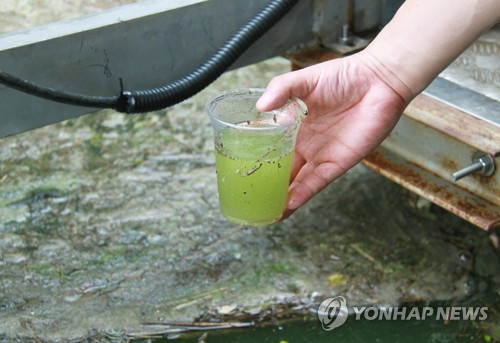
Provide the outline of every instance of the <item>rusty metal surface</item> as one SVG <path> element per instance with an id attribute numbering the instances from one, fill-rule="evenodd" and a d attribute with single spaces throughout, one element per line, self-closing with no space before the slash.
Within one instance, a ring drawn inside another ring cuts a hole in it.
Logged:
<path id="1" fill-rule="evenodd" d="M 483 121 L 486 121 L 496 126 L 500 127 L 500 100 L 496 100 L 478 92 L 469 89 L 447 80 L 441 77 L 438 77 L 426 88 L 425 93 L 458 109 L 474 116 Z"/>
<path id="2" fill-rule="evenodd" d="M 365 165 L 412 191 L 424 197 L 451 212 L 486 230 L 500 226 L 500 175 L 498 171 L 490 177 L 471 175 L 454 183 L 451 178 L 452 173 L 470 164 L 475 153 L 479 151 L 496 157 L 496 164 L 499 165 L 500 139 L 500 127 L 461 111 L 456 108 L 422 93 L 406 109 L 400 121 L 378 150 L 364 161 Z"/>
<path id="3" fill-rule="evenodd" d="M 284 54 L 284 57 L 288 59 L 292 64 L 292 70 L 296 70 L 307 67 L 312 65 L 330 60 L 336 58 L 341 57 L 341 55 L 334 53 L 329 50 L 323 48 L 317 47 L 313 47 L 315 48 L 305 49 L 297 52 Z"/>
<path id="4" fill-rule="evenodd" d="M 471 164 L 473 155 L 479 151 L 496 157 L 496 165 L 500 164 L 500 160 L 498 156 L 500 149 L 500 128 L 465 113 L 428 96 L 421 93 L 406 109 L 403 116 L 395 128 L 381 145 L 392 152 L 447 181 L 451 181 L 451 173 Z M 489 177 L 485 177 L 478 175 L 471 175 L 455 183 L 456 187 L 462 188 L 474 195 L 500 206 L 500 172 L 496 173 Z"/>
<path id="5" fill-rule="evenodd" d="M 500 127 L 494 125 L 462 111 L 439 100 L 424 94 L 421 94 L 412 101 L 403 114 L 428 126 L 431 126 L 449 136 L 453 137 L 459 141 L 476 149 L 495 156 L 500 153 Z"/>
<path id="6" fill-rule="evenodd" d="M 453 184 L 407 161 L 393 153 L 381 147 L 368 156 L 362 163 L 369 168 L 397 183 L 403 186 L 413 192 L 431 201 L 439 206 L 485 230 L 489 231 L 500 226 L 500 208 L 494 204 L 471 194 L 468 191 L 458 188 Z"/>

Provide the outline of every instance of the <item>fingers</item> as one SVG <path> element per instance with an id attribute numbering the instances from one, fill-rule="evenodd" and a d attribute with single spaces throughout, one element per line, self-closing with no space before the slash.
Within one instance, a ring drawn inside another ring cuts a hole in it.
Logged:
<path id="1" fill-rule="evenodd" d="M 287 208 L 289 211 L 297 209 L 304 204 L 323 189 L 330 183 L 345 172 L 347 169 L 334 162 L 326 162 L 316 166 L 312 163 L 307 163 L 304 165 L 295 179 L 292 183 L 289 189 L 289 195 L 287 203 Z"/>
<path id="2" fill-rule="evenodd" d="M 271 81 L 268 85 L 264 93 L 257 103 L 256 106 L 259 111 L 271 111 L 284 105 L 288 99 L 292 96 L 302 99 L 307 96 L 314 87 L 310 87 L 314 82 L 313 78 L 303 71 L 306 69 L 298 71 L 292 72 L 275 77 Z"/>
<path id="3" fill-rule="evenodd" d="M 290 180 L 291 184 L 296 178 L 303 165 L 307 162 L 306 161 L 298 152 L 295 152 L 293 160 L 292 168 L 291 173 Z"/>
<path id="4" fill-rule="evenodd" d="M 280 217 L 280 221 L 283 221 L 284 220 L 293 214 L 296 210 L 297 209 L 293 209 L 293 210 L 286 208 L 281 218 Z"/>
<path id="5" fill-rule="evenodd" d="M 294 165 L 293 169 L 299 169 L 292 172 L 292 182 L 290 186 L 286 208 L 280 220 L 280 221 L 284 220 L 293 214 L 298 208 L 304 204 L 324 188 L 335 179 L 344 173 L 348 169 L 334 162 L 325 162 L 316 167 L 312 162 L 306 163 L 302 157 L 296 156 L 294 160 Z"/>
<path id="6" fill-rule="evenodd" d="M 265 93 L 261 97 L 256 104 L 257 109 L 262 112 L 271 111 L 284 105 L 289 97 L 290 97 L 290 93 L 278 92 L 274 92 L 266 89 Z M 283 89 L 278 89 L 281 91 L 286 91 Z"/>
<path id="7" fill-rule="evenodd" d="M 311 191 L 310 192 L 306 191 L 304 193 L 304 186 L 298 183 L 294 183 L 291 187 L 293 187 L 289 192 L 289 196 L 287 204 L 287 207 L 279 220 L 282 221 L 290 216 L 301 206 L 311 198 L 315 193 Z"/>
<path id="8" fill-rule="evenodd" d="M 318 182 L 319 181 L 316 177 L 314 181 L 313 178 L 309 177 L 309 182 L 294 181 L 290 187 L 288 199 L 287 204 L 287 209 L 294 210 L 298 208 L 304 204 L 323 188 L 326 186 L 324 183 Z M 308 181 L 307 179 L 304 181 Z"/>

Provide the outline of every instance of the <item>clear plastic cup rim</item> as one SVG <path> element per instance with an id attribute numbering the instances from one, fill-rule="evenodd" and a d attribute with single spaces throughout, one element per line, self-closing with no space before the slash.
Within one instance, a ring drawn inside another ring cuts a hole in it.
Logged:
<path id="1" fill-rule="evenodd" d="M 210 98 L 206 104 L 206 111 L 210 118 L 226 126 L 240 130 L 268 131 L 279 130 L 285 130 L 294 126 L 301 122 L 307 113 L 307 105 L 300 99 L 292 96 L 285 105 L 270 111 L 269 112 L 277 111 L 286 106 L 290 102 L 295 102 L 300 106 L 302 113 L 298 115 L 296 120 L 288 124 L 281 125 L 259 126 L 244 126 L 234 123 L 222 120 L 214 115 L 211 104 L 218 99 L 233 95 L 258 94 L 262 95 L 266 89 L 263 88 L 238 88 L 224 91 Z"/>

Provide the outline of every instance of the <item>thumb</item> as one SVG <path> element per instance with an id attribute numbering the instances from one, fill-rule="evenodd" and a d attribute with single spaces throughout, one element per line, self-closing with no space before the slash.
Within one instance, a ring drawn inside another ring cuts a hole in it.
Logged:
<path id="1" fill-rule="evenodd" d="M 294 96 L 303 100 L 304 97 L 309 94 L 310 87 L 307 85 L 310 84 L 306 78 L 307 73 L 304 73 L 305 69 L 274 77 L 268 85 L 264 93 L 256 104 L 256 108 L 260 111 L 270 111 L 283 106 L 290 97 Z"/>
<path id="2" fill-rule="evenodd" d="M 261 97 L 256 104 L 256 109 L 262 112 L 269 111 L 276 109 L 284 105 L 291 95 L 288 89 L 277 87 L 271 87 L 270 83 Z"/>
<path id="3" fill-rule="evenodd" d="M 282 101 L 281 97 L 275 95 L 270 91 L 266 89 L 266 90 L 259 100 L 257 101 L 256 106 L 257 110 L 261 111 L 262 112 L 270 111 L 274 109 L 278 108 L 283 105 L 286 101 Z"/>

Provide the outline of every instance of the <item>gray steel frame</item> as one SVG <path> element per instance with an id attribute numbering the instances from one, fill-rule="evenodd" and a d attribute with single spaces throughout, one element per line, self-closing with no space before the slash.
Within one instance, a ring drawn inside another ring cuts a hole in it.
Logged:
<path id="1" fill-rule="evenodd" d="M 50 24 L 27 31 L 0 36 L 0 69 L 16 76 L 56 89 L 91 95 L 116 95 L 120 93 L 119 78 L 123 79 L 126 89 L 142 89 L 158 86 L 175 80 L 196 68 L 234 33 L 239 28 L 257 13 L 270 0 L 149 0 L 112 9 L 99 14 Z M 336 40 L 342 25 L 350 23 L 355 31 L 365 31 L 377 28 L 380 21 L 382 0 L 300 0 L 292 11 L 251 47 L 230 69 L 254 63 L 296 49 L 313 45 L 328 44 Z M 91 109 L 55 103 L 24 94 L 0 85 L 0 138 L 95 111 Z"/>
<path id="2" fill-rule="evenodd" d="M 193 0 L 161 1 L 151 0 L 117 8 L 92 16 L 54 23 L 25 32 L 9 34 L 0 37 L 0 69 L 12 74 L 46 86 L 73 92 L 94 95 L 115 95 L 120 93 L 119 78 L 123 78 L 126 89 L 142 89 L 161 85 L 174 80 L 193 70 L 227 40 L 229 36 L 259 11 L 269 0 L 213 0 L 209 1 Z M 96 110 L 55 103 L 27 95 L 0 85 L 0 138 L 76 116 Z M 311 30 L 313 23 L 313 1 L 308 0 L 299 2 L 289 14 L 245 53 L 231 68 L 235 68 L 281 54 L 292 47 L 302 44 L 310 44 L 315 40 Z"/>

